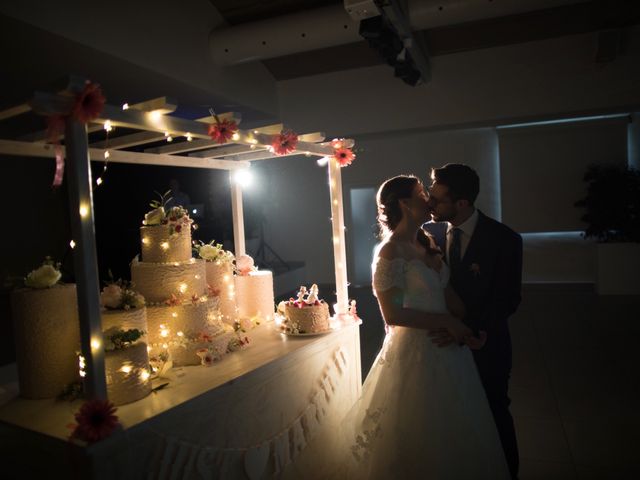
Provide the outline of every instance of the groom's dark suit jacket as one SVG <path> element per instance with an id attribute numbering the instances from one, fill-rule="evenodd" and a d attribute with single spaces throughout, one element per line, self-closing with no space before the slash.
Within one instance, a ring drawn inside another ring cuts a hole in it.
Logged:
<path id="1" fill-rule="evenodd" d="M 463 258 L 457 270 L 451 272 L 451 285 L 462 300 L 466 308 L 466 316 L 463 321 L 475 331 L 484 330 L 488 336 L 486 345 L 476 353 L 481 356 L 489 355 L 495 361 L 506 362 L 509 369 L 511 365 L 511 346 L 507 320 L 516 310 L 521 300 L 522 242 L 520 235 L 501 223 L 479 212 L 478 221 Z M 446 236 L 447 222 L 425 224 L 423 228 L 434 236 L 436 242 L 446 256 Z"/>
<path id="2" fill-rule="evenodd" d="M 466 308 L 466 315 L 463 321 L 476 332 L 482 330 L 487 332 L 487 343 L 479 350 L 474 350 L 473 354 L 500 436 L 512 477 L 517 478 L 519 460 L 517 444 L 513 422 L 509 409 L 508 384 L 512 364 L 511 343 L 507 320 L 516 310 L 521 300 L 522 242 L 521 236 L 503 224 L 479 212 L 478 221 L 462 260 L 457 268 L 451 271 L 451 285 L 462 300 Z M 436 242 L 446 256 L 446 235 L 447 223 L 428 223 L 422 227 L 434 236 Z"/>

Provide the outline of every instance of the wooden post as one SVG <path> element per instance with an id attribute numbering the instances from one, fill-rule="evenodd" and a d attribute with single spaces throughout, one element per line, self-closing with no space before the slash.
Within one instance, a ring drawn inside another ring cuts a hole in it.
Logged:
<path id="1" fill-rule="evenodd" d="M 229 175 L 231 190 L 231 199 L 232 211 L 233 227 L 235 254 L 236 258 L 246 253 L 245 245 L 244 218 L 243 217 L 242 188 L 234 178 L 234 172 L 230 170 Z"/>
<path id="2" fill-rule="evenodd" d="M 335 315 L 347 314 L 349 305 L 348 298 L 347 265 L 346 259 L 345 236 L 342 190 L 341 172 L 341 168 L 338 163 L 333 157 L 329 157 L 328 167 L 332 218 L 332 238 L 334 254 L 337 302 Z"/>
<path id="3" fill-rule="evenodd" d="M 104 346 L 100 312 L 99 283 L 93 214 L 93 207 L 91 177 L 86 125 L 70 118 L 66 122 L 65 142 L 66 146 L 66 165 L 70 202 L 70 216 L 73 238 L 75 242 L 74 257 L 80 327 L 81 350 L 85 360 L 85 389 L 90 398 L 107 399 L 104 357 Z"/>

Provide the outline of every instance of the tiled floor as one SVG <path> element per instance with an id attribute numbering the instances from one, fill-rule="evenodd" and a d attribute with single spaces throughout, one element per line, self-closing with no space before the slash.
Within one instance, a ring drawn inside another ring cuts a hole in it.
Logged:
<path id="1" fill-rule="evenodd" d="M 640 297 L 598 297 L 590 286 L 570 285 L 531 285 L 524 287 L 522 306 L 510 322 L 513 341 L 514 363 L 510 391 L 521 456 L 521 480 L 544 479 L 640 479 Z M 358 300 L 358 310 L 364 321 L 361 332 L 363 379 L 380 347 L 384 333 L 381 318 L 370 289 L 362 288 L 349 291 Z"/>

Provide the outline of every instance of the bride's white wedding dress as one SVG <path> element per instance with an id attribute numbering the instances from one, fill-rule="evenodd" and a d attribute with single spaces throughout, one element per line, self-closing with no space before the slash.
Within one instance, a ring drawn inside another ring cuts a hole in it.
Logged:
<path id="1" fill-rule="evenodd" d="M 430 480 L 459 479 L 509 479 L 508 468 L 490 409 L 470 350 L 465 346 L 438 347 L 432 343 L 426 330 L 392 326 L 388 330 L 384 343 L 364 383 L 362 395 L 343 424 L 343 439 L 349 452 L 346 468 L 348 479 L 421 479 Z M 420 260 L 387 259 L 377 258 L 373 266 L 374 287 L 380 292 L 395 287 L 403 289 L 403 307 L 434 313 L 446 313 L 444 290 L 449 278 L 449 269 L 444 263 L 440 272 L 430 268 Z"/>

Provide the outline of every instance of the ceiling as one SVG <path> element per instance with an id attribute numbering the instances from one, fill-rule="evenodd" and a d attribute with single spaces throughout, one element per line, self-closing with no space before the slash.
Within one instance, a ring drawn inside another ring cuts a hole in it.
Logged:
<path id="1" fill-rule="evenodd" d="M 534 41 L 575 34 L 620 29 L 640 23 L 640 0 L 607 0 L 586 2 L 514 15 L 423 30 L 417 34 L 424 36 L 430 57 L 518 43 Z M 267 59 L 262 62 L 277 81 L 349 69 L 384 64 L 382 58 L 363 41 L 275 58 Z M 210 0 L 230 26 L 238 25 L 331 5 L 342 4 L 342 1 L 330 0 Z"/>

